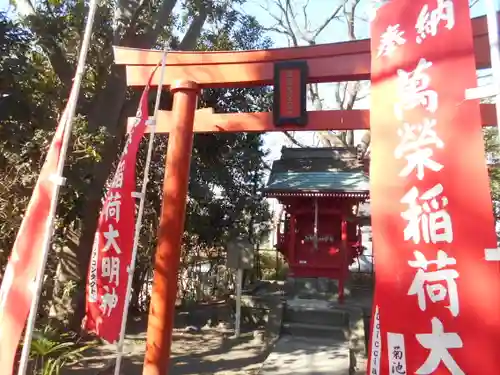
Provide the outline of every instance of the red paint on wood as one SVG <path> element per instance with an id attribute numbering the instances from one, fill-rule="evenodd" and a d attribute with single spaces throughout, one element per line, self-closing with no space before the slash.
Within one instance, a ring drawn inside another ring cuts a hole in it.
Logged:
<path id="1" fill-rule="evenodd" d="M 280 107 L 279 116 L 288 118 L 293 117 L 300 117 L 301 113 L 300 99 L 301 83 L 300 71 L 296 69 L 284 69 L 279 72 L 280 89 L 280 101 L 279 105 Z"/>
<path id="2" fill-rule="evenodd" d="M 158 244 L 155 256 L 153 285 L 148 322 L 146 351 L 143 371 L 143 375 L 167 375 L 169 370 L 171 344 L 177 294 L 177 277 L 181 252 L 181 241 L 184 227 L 190 163 L 193 138 L 193 123 L 199 89 L 195 83 L 191 82 L 179 81 L 172 88 L 174 98 L 173 109 L 173 130 L 170 137 L 165 164 L 165 176 L 164 180 L 162 208 L 158 233 Z"/>
<path id="3" fill-rule="evenodd" d="M 291 60 L 306 60 L 309 66 L 310 74 L 309 82 L 333 82 L 351 80 L 364 80 L 370 78 L 370 39 L 305 47 L 251 51 L 229 52 L 170 52 L 167 58 L 167 68 L 164 81 L 167 85 L 175 79 L 192 80 L 204 87 L 243 87 L 265 85 L 272 85 L 274 76 L 273 67 L 275 62 Z M 162 57 L 162 51 L 143 50 L 120 47 L 114 47 L 115 63 L 127 65 L 127 85 L 132 86 L 144 86 L 158 62 Z M 489 47 L 485 17 L 480 17 L 472 20 L 474 39 L 474 47 L 477 69 L 490 67 Z M 152 85 L 158 84 L 160 73 L 156 72 Z"/>
<path id="4" fill-rule="evenodd" d="M 309 123 L 307 127 L 297 126 L 286 126 L 276 127 L 273 123 L 273 117 L 271 112 L 251 113 L 214 114 L 212 109 L 203 109 L 196 111 L 194 129 L 194 133 L 235 132 L 264 132 L 305 130 L 309 131 L 330 130 L 345 130 L 370 129 L 370 117 L 369 110 L 340 110 L 318 111 L 309 111 Z M 496 126 L 496 117 L 494 104 L 480 104 L 482 126 Z M 156 132 L 159 133 L 169 133 L 172 126 L 172 111 L 159 111 Z M 130 127 L 135 118 L 130 117 L 128 121 Z"/>
<path id="5" fill-rule="evenodd" d="M 317 198 L 319 203 L 318 218 L 318 247 L 314 249 L 313 231 L 315 211 L 312 197 L 297 197 L 291 200 L 278 199 L 287 206 L 287 211 L 290 215 L 288 230 L 283 237 L 285 241 L 280 245 L 289 264 L 291 273 L 296 277 L 324 277 L 339 280 L 339 285 L 343 286 L 343 281 L 347 276 L 347 269 L 357 255 L 358 236 L 349 237 L 348 227 L 355 233 L 356 222 L 347 222 L 342 216 L 344 212 L 349 212 L 350 208 L 360 200 L 356 199 L 335 198 L 329 197 Z"/>

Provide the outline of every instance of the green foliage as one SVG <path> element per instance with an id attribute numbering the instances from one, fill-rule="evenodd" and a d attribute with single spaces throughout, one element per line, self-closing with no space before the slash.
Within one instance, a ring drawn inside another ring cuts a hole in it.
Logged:
<path id="1" fill-rule="evenodd" d="M 500 144 L 498 138 L 498 127 L 490 127 L 483 130 L 485 144 L 485 148 L 488 165 L 488 171 L 490 179 L 490 187 L 496 221 L 500 218 L 500 148 Z"/>
<path id="2" fill-rule="evenodd" d="M 265 251 L 261 251 L 259 254 L 260 266 L 261 264 L 262 279 L 267 280 L 285 280 L 288 274 L 288 265 L 281 254 L 274 252 Z"/>
<path id="3" fill-rule="evenodd" d="M 47 282 L 42 302 L 45 312 L 49 312 L 49 300 L 54 299 L 49 313 L 66 325 L 69 321 L 66 315 L 83 311 L 82 305 L 72 300 L 73 296 L 83 296 L 85 279 L 95 225 L 106 180 L 112 173 L 122 147 L 126 118 L 135 112 L 140 91 L 127 89 L 122 68 L 113 65 L 112 45 L 118 44 L 141 48 L 162 47 L 167 43 L 174 48 L 209 50 L 234 50 L 269 48 L 271 41 L 262 37 L 264 31 L 254 18 L 240 14 L 234 7 L 244 1 L 212 0 L 182 0 L 176 10 L 160 16 L 164 2 L 145 3 L 133 0 L 113 2 L 103 2 L 98 9 L 73 131 L 71 149 L 68 153 L 64 174 L 68 184 L 61 190 L 54 249 L 48 263 Z M 13 23 L 2 15 L 0 28 L 0 90 L 0 171 L 3 177 L 0 183 L 0 265 L 5 264 L 59 117 L 66 103 L 77 60 L 88 3 L 74 0 L 37 2 L 34 13 L 20 14 L 21 24 Z M 263 183 L 264 153 L 261 134 L 215 134 L 196 136 L 194 141 L 184 251 L 187 258 L 193 258 L 193 248 L 221 251 L 227 239 L 239 234 L 255 237 L 255 227 L 265 227 L 269 213 L 260 191 Z M 156 247 L 156 232 L 161 207 L 164 159 L 169 137 L 157 136 L 155 142 L 136 277 L 140 281 L 150 271 L 152 256 Z M 266 111 L 271 105 L 270 88 L 204 90 L 200 102 L 201 107 L 213 107 L 217 112 Z M 142 143 L 138 156 L 137 175 L 138 187 L 142 182 L 147 142 Z M 165 93 L 162 97 L 162 109 L 170 109 L 171 96 Z"/>
<path id="4" fill-rule="evenodd" d="M 73 335 L 61 333 L 47 326 L 40 330 L 35 330 L 30 352 L 30 357 L 32 361 L 31 373 L 34 375 L 59 375 L 62 369 L 66 364 L 73 363 L 81 359 L 83 352 L 97 345 L 94 343 L 84 345 L 77 339 Z"/>
<path id="5" fill-rule="evenodd" d="M 52 130 L 47 131 L 47 127 L 43 125 L 44 119 L 54 116 L 53 107 L 42 92 L 47 92 L 46 82 L 51 80 L 51 75 L 45 72 L 47 67 L 42 64 L 35 64 L 40 61 L 38 53 L 30 48 L 29 42 L 32 37 L 31 33 L 22 28 L 17 24 L 7 19 L 5 14 L 0 14 L 0 171 L 2 175 L 0 182 L 0 249 L 4 251 L 10 250 L 33 186 L 37 172 L 40 167 L 40 160 L 44 152 Z"/>
<path id="6" fill-rule="evenodd" d="M 33 35 L 29 30 L 0 14 L 0 83 L 0 172 L 2 176 L 0 183 L 0 267 L 4 264 L 11 249 L 45 156 L 66 97 L 57 77 L 41 51 L 32 46 Z M 58 234 L 55 242 L 62 245 L 64 241 L 62 234 L 64 225 L 75 221 L 80 216 L 82 201 L 74 198 L 81 195 L 81 189 L 85 182 L 84 177 L 92 164 L 101 159 L 97 149 L 103 142 L 105 130 L 101 128 L 94 132 L 88 131 L 86 120 L 80 115 L 75 119 L 73 143 L 73 150 L 68 157 L 68 166 L 65 172 L 67 178 L 78 183 L 73 184 L 70 191 L 63 188 L 59 207 Z M 49 275 L 55 271 L 56 263 L 49 261 Z"/>

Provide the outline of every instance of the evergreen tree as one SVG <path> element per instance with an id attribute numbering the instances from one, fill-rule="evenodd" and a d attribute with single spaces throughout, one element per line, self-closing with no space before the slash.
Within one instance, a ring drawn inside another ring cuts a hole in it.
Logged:
<path id="1" fill-rule="evenodd" d="M 55 252 L 51 253 L 47 274 L 46 299 L 52 301 L 49 313 L 63 324 L 78 327 L 82 316 L 87 269 L 105 181 L 111 173 L 121 151 L 127 116 L 132 116 L 135 111 L 140 90 L 127 90 L 122 67 L 113 65 L 111 44 L 124 44 L 137 47 L 155 47 L 166 42 L 183 49 L 226 50 L 265 48 L 270 47 L 270 41 L 262 37 L 263 31 L 254 18 L 242 15 L 233 8 L 238 2 L 218 1 L 209 2 L 187 1 L 181 13 L 173 13 L 166 1 L 151 8 L 141 6 L 139 2 L 130 8 L 120 3 L 116 12 L 107 4 L 100 5 L 78 108 L 72 144 L 64 172 L 69 184 L 63 189 L 59 205 Z M 86 11 L 86 3 L 66 1 L 38 4 L 36 9 L 25 1 L 17 2 L 18 10 L 22 10 L 22 27 L 2 18 L 2 28 L 8 28 L 1 41 L 3 51 L 0 69 L 2 80 L 2 99 L 9 103 L 2 107 L 1 140 L 0 171 L 7 177 L 2 180 L 1 252 L 5 259 L 9 253 L 61 111 L 64 107 L 76 63 Z M 262 161 L 261 138 L 259 134 L 196 135 L 194 142 L 186 230 L 186 244 L 195 243 L 204 247 L 221 248 L 232 232 L 246 233 L 249 223 L 266 220 L 266 206 L 257 192 L 262 182 L 254 180 Z M 158 135 L 155 144 L 139 258 L 138 273 L 150 268 L 155 246 L 164 171 L 164 159 L 168 137 Z M 220 112 L 269 110 L 269 89 L 205 90 L 200 106 L 210 105 Z M 143 142 L 138 159 L 138 183 L 141 183 L 147 141 Z M 162 109 L 170 109 L 171 96 L 165 92 L 162 96 Z M 186 32 L 181 39 L 173 32 L 177 27 Z M 133 15 L 126 9 L 135 9 Z"/>

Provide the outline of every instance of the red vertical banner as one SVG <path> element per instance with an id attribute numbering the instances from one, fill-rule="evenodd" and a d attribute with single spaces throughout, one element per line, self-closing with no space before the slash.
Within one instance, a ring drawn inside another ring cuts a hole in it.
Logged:
<path id="1" fill-rule="evenodd" d="M 54 179 L 57 172 L 66 124 L 62 120 L 59 124 L 49 149 L 43 166 L 15 241 L 2 281 L 0 292 L 0 366 L 2 374 L 12 374 L 14 361 L 19 344 L 29 313 L 35 290 L 35 280 L 43 259 L 43 250 L 49 222 L 49 213 L 51 208 L 56 179 Z"/>
<path id="2" fill-rule="evenodd" d="M 109 189 L 107 193 L 99 219 L 91 256 L 87 285 L 87 304 L 84 328 L 90 331 L 94 331 L 99 337 L 111 343 L 117 342 L 120 334 L 125 299 L 127 294 L 127 285 L 132 256 L 135 225 L 135 200 L 136 182 L 135 178 L 136 158 L 140 142 L 145 132 L 148 115 L 148 102 L 149 86 L 147 86 L 142 95 L 136 117 L 136 122 L 129 132 L 125 146 Z"/>
<path id="3" fill-rule="evenodd" d="M 371 26 L 372 71 L 371 114 L 371 193 L 376 282 L 370 356 L 370 374 L 418 374 L 489 375 L 500 374 L 499 350 L 500 334 L 500 283 L 499 264 L 490 260 L 487 248 L 496 248 L 496 239 L 480 119 L 479 101 L 465 101 L 465 90 L 477 86 L 471 24 L 467 0 L 392 0 L 379 8 Z"/>

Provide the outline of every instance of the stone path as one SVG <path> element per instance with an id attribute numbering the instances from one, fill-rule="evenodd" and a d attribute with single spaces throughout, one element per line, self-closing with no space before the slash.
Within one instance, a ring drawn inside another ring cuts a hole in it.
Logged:
<path id="1" fill-rule="evenodd" d="M 349 348 L 347 342 L 339 342 L 316 339 L 310 339 L 287 336 L 283 336 L 277 343 L 274 349 L 265 361 L 259 374 L 264 375 L 289 375 L 293 374 L 325 375 L 349 375 Z"/>

